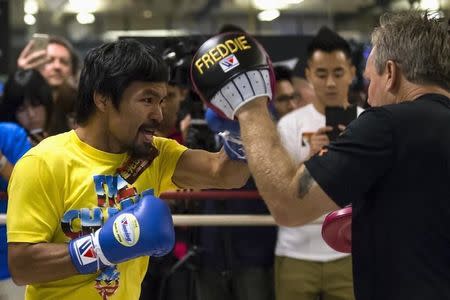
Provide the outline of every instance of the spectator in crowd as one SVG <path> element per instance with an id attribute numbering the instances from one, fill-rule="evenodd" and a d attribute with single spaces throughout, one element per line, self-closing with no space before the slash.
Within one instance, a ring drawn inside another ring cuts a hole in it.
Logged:
<path id="1" fill-rule="evenodd" d="M 33 40 L 30 41 L 21 52 L 17 61 L 17 65 L 19 69 L 38 69 L 51 87 L 55 98 L 60 88 L 67 84 L 74 86 L 76 86 L 79 69 L 79 58 L 70 42 L 61 37 L 55 36 L 50 36 L 46 50 L 36 51 L 33 50 Z"/>
<path id="2" fill-rule="evenodd" d="M 194 244 L 198 246 L 199 252 L 196 258 L 197 266 L 195 282 L 198 300 L 226 300 L 230 299 L 241 300 L 270 300 L 274 299 L 273 278 L 274 249 L 276 236 L 276 227 L 255 227 L 241 226 L 223 227 L 209 226 L 198 228 L 194 236 Z M 222 200 L 217 199 L 203 200 L 199 203 L 201 214 L 268 214 L 267 208 L 261 199 L 246 200 L 236 195 L 236 199 Z M 231 24 L 223 25 L 221 32 L 244 32 L 241 28 Z M 256 189 L 253 179 L 250 179 L 244 187 L 235 191 L 255 191 Z M 216 147 L 221 148 L 216 135 Z"/>
<path id="3" fill-rule="evenodd" d="M 307 105 L 284 116 L 278 123 L 278 129 L 283 144 L 295 162 L 299 164 L 305 161 L 330 142 L 326 132 L 331 129 L 326 127 L 325 112 L 325 106 L 336 106 L 349 107 L 348 91 L 356 70 L 351 61 L 350 48 L 347 42 L 337 34 L 326 27 L 320 29 L 307 48 L 307 66 L 305 72 L 314 89 L 316 96 L 311 104 Z M 330 248 L 323 240 L 321 234 L 321 224 L 315 223 L 297 227 L 279 227 L 276 250 L 275 283 L 277 300 L 301 300 L 330 299 L 349 300 L 354 299 L 352 282 L 351 257 L 347 254 L 337 252 Z M 358 113 L 363 112 L 358 107 Z"/>
<path id="4" fill-rule="evenodd" d="M 297 76 L 293 76 L 292 81 L 293 86 L 295 91 L 296 91 L 299 96 L 299 100 L 297 104 L 299 108 L 300 107 L 306 106 L 308 104 L 313 102 L 315 98 L 315 95 L 314 90 L 311 84 L 304 78 Z"/>
<path id="5" fill-rule="evenodd" d="M 64 114 L 55 114 L 51 88 L 39 72 L 33 69 L 19 70 L 9 77 L 5 85 L 4 95 L 1 99 L 0 112 L 0 120 L 6 123 L 0 123 L 0 199 L 0 213 L 4 214 L 7 210 L 7 184 L 12 172 L 13 166 L 23 154 L 47 136 L 68 130 Z M 6 226 L 0 224 L 0 300 L 24 299 L 25 288 L 16 286 L 12 281 L 8 270 L 7 255 Z"/>
<path id="6" fill-rule="evenodd" d="M 69 129 L 62 124 L 63 127 L 58 130 L 54 127 L 62 125 L 60 124 L 51 123 L 54 104 L 52 98 L 51 88 L 39 72 L 35 70 L 32 69 L 28 70 L 19 70 L 9 77 L 5 85 L 5 89 L 1 105 L 0 120 L 5 122 L 14 122 L 22 126 L 27 132 L 33 144 L 37 144 L 44 138 L 49 136 L 49 132 L 62 132 Z"/>
<path id="7" fill-rule="evenodd" d="M 31 146 L 26 131 L 15 123 L 0 123 L 0 214 L 6 214 L 7 210 L 7 185 L 12 172 L 13 166 L 22 155 L 31 148 Z M 7 251 L 6 224 L 0 224 L 0 300 L 24 300 L 25 288 L 14 284 L 8 269 Z"/>
<path id="8" fill-rule="evenodd" d="M 49 36 L 47 49 L 34 51 L 33 46 L 34 41 L 32 39 L 22 51 L 17 61 L 18 68 L 24 70 L 31 69 L 35 69 L 39 71 L 45 79 L 51 88 L 54 103 L 56 103 L 54 110 L 58 112 L 55 116 L 65 114 L 67 119 L 68 128 L 74 128 L 74 112 L 77 90 L 79 67 L 79 58 L 74 48 L 68 40 L 58 36 Z M 54 121 L 61 122 L 61 118 Z"/>
<path id="9" fill-rule="evenodd" d="M 292 80 L 293 76 L 292 72 L 289 68 L 280 65 L 274 67 L 275 81 L 275 90 L 274 92 L 275 96 L 271 105 L 273 105 L 274 110 L 272 111 L 278 120 L 279 119 L 291 111 L 299 107 L 300 107 L 300 95 L 296 91 L 293 86 Z"/>

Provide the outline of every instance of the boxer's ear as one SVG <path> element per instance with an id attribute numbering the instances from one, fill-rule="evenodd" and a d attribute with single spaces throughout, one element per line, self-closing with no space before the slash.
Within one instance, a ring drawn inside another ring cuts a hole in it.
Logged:
<path id="1" fill-rule="evenodd" d="M 106 111 L 106 107 L 108 98 L 105 96 L 96 91 L 95 91 L 93 96 L 95 105 L 96 105 L 97 109 L 101 111 L 101 112 L 105 112 Z"/>

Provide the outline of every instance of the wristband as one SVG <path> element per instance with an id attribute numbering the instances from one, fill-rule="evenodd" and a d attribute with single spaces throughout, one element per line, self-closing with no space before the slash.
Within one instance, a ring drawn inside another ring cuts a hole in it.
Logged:
<path id="1" fill-rule="evenodd" d="M 224 147 L 224 149 L 228 156 L 231 160 L 235 160 L 246 161 L 246 157 L 244 148 L 241 140 L 239 136 L 233 136 L 229 131 L 226 131 L 218 133 L 218 135 L 222 142 Z"/>

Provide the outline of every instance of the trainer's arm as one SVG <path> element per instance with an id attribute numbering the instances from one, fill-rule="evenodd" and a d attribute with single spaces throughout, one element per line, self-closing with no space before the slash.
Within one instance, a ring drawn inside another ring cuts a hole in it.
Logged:
<path id="1" fill-rule="evenodd" d="M 271 119 L 267 107 L 267 101 L 265 97 L 248 103 L 238 110 L 237 116 L 240 123 L 241 135 L 244 145 L 250 170 L 260 193 L 278 224 L 286 226 L 293 226 L 305 224 L 319 217 L 329 211 L 339 208 L 325 193 L 315 181 L 304 166 L 295 165 L 281 143 L 275 124 Z"/>
<path id="2" fill-rule="evenodd" d="M 224 189 L 237 188 L 241 187 L 245 184 L 249 177 L 249 170 L 247 164 L 243 162 L 229 159 L 223 148 L 220 151 L 215 153 L 202 150 L 198 150 L 190 149 L 185 151 L 180 158 L 172 179 L 177 186 L 184 188 L 200 189 L 213 188 L 220 188 Z"/>
<path id="3" fill-rule="evenodd" d="M 32 244 L 28 243 L 8 243 L 8 264 L 13 281 L 18 285 L 22 285 L 47 282 L 66 278 L 78 274 L 71 260 L 68 249 L 67 244 L 43 243 Z"/>

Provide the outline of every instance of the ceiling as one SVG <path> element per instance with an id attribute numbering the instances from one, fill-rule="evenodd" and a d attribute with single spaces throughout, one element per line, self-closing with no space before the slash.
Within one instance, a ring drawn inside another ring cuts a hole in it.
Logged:
<path id="1" fill-rule="evenodd" d="M 107 32 L 118 30 L 159 30 L 160 34 L 171 34 L 165 30 L 174 30 L 175 34 L 180 33 L 214 33 L 223 23 L 231 23 L 241 26 L 250 32 L 276 34 L 291 34 L 312 33 L 322 25 L 327 25 L 340 31 L 355 35 L 368 33 L 376 22 L 380 13 L 386 10 L 406 9 L 410 7 L 410 3 L 433 1 L 438 3 L 448 18 L 450 7 L 450 0 L 307 0 L 280 8 L 281 16 L 271 22 L 259 22 L 256 15 L 260 12 L 256 4 L 265 3 L 270 6 L 280 6 L 284 0 L 126 0 L 80 0 L 84 5 L 84 9 L 92 10 L 97 20 L 92 24 L 82 25 L 75 20 L 76 8 L 76 0 L 9 0 L 10 6 L 10 21 L 13 32 L 21 32 L 30 34 L 36 31 L 67 35 L 74 40 L 102 37 Z M 31 26 L 24 24 L 24 1 L 36 1 L 39 6 L 39 11 L 35 15 L 37 21 L 35 25 Z"/>

